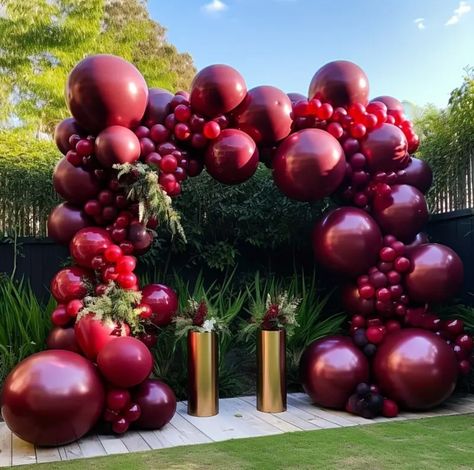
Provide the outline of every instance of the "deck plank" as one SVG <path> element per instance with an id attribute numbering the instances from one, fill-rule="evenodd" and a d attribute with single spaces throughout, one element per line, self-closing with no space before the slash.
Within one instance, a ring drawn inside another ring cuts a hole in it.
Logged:
<path id="1" fill-rule="evenodd" d="M 19 465 L 25 465 L 29 464 L 36 463 L 36 454 L 35 449 L 33 445 L 21 439 L 17 435 L 12 434 L 12 466 Z"/>
<path id="2" fill-rule="evenodd" d="M 92 435 L 92 434 L 84 437 L 79 440 L 78 443 L 84 457 L 94 457 L 108 455 L 104 448 L 97 435 Z"/>
<path id="3" fill-rule="evenodd" d="M 138 432 L 134 431 L 128 431 L 119 437 L 122 441 L 130 452 L 135 452 L 142 451 L 151 450 L 151 448 L 141 436 Z"/>
<path id="4" fill-rule="evenodd" d="M 125 445 L 119 438 L 113 435 L 98 435 L 98 437 L 108 456 L 109 455 L 127 453 L 129 452 L 128 448 Z"/>
<path id="5" fill-rule="evenodd" d="M 78 442 L 74 442 L 63 446 L 60 446 L 58 449 L 60 453 L 62 461 L 63 460 L 73 460 L 81 458 L 85 457 L 84 456 L 80 447 L 79 446 Z"/>
<path id="6" fill-rule="evenodd" d="M 7 467 L 11 466 L 12 462 L 12 434 L 5 422 L 0 422 L 0 467 Z"/>
<path id="7" fill-rule="evenodd" d="M 46 463 L 53 462 L 61 460 L 61 456 L 58 448 L 52 447 L 36 447 L 36 459 L 37 463 Z"/>

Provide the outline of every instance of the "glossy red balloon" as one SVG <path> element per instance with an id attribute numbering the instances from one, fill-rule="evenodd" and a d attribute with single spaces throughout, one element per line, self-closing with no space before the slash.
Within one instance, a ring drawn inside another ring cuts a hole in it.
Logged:
<path id="1" fill-rule="evenodd" d="M 411 253 L 412 249 L 417 247 L 418 246 L 429 243 L 429 239 L 428 235 L 424 232 L 419 232 L 411 243 L 405 245 L 405 252 L 407 255 Z"/>
<path id="2" fill-rule="evenodd" d="M 148 87 L 141 73 L 130 63 L 119 57 L 111 55 L 94 55 L 85 58 L 76 65 L 69 75 L 66 86 L 66 100 L 71 113 L 78 123 L 84 128 L 96 133 L 109 126 L 118 125 L 130 128 L 136 127 L 140 122 L 146 109 L 148 97 Z"/>
<path id="3" fill-rule="evenodd" d="M 95 141 L 95 155 L 102 166 L 107 167 L 111 167 L 115 164 L 132 163 L 139 159 L 141 151 L 139 139 L 130 129 L 122 126 L 110 126 L 103 130 L 97 137 Z"/>
<path id="4" fill-rule="evenodd" d="M 50 332 L 48 336 L 46 341 L 46 345 L 47 349 L 55 349 L 68 350 L 76 353 L 83 354 L 77 342 L 75 335 L 74 327 L 69 327 L 65 328 L 59 327 L 54 327 Z"/>
<path id="5" fill-rule="evenodd" d="M 379 227 L 373 218 L 361 209 L 349 207 L 342 207 L 333 210 L 316 223 L 313 233 L 313 250 L 317 261 L 326 268 L 340 274 L 352 277 L 364 273 L 377 262 L 379 250 L 382 246 L 382 237 Z"/>
<path id="6" fill-rule="evenodd" d="M 54 277 L 51 282 L 51 293 L 57 302 L 65 304 L 74 299 L 83 299 L 87 294 L 87 281 L 91 279 L 91 273 L 86 269 L 76 266 L 72 266 L 60 270 Z"/>
<path id="7" fill-rule="evenodd" d="M 57 242 L 61 244 L 68 244 L 71 240 L 77 231 L 91 225 L 91 221 L 84 212 L 83 210 L 68 202 L 64 202 L 55 207 L 51 212 L 48 219 L 48 236 L 52 238 Z"/>
<path id="8" fill-rule="evenodd" d="M 206 152 L 205 159 L 206 168 L 210 175 L 218 181 L 222 183 L 231 185 L 241 183 L 249 179 L 255 172 L 258 166 L 259 160 L 259 154 L 255 143 L 249 135 L 237 129 L 224 129 L 216 139 L 211 142 Z"/>
<path id="9" fill-rule="evenodd" d="M 157 326 L 165 326 L 170 324 L 178 308 L 178 298 L 176 293 L 170 287 L 160 284 L 151 284 L 146 286 L 142 290 L 142 303 L 149 305 L 151 307 L 153 314 L 150 320 Z"/>
<path id="10" fill-rule="evenodd" d="M 352 315 L 360 315 L 367 316 L 373 314 L 375 311 L 375 299 L 367 299 L 361 298 L 357 285 L 351 284 L 347 284 L 343 287 L 342 294 L 342 300 L 343 306 L 346 312 Z"/>
<path id="11" fill-rule="evenodd" d="M 148 101 L 143 121 L 146 126 L 151 127 L 156 124 L 163 124 L 167 115 L 171 113 L 171 108 L 170 104 L 173 97 L 171 93 L 165 90 L 157 88 L 151 88 L 149 91 Z"/>
<path id="12" fill-rule="evenodd" d="M 433 174 L 429 165 L 424 161 L 412 156 L 410 162 L 406 168 L 398 172 L 397 177 L 397 184 L 407 184 L 415 187 L 423 193 L 427 192 L 431 186 L 433 178 Z"/>
<path id="13" fill-rule="evenodd" d="M 340 185 L 344 177 L 346 169 L 346 163 L 343 149 L 337 140 L 328 132 L 318 129 L 304 129 L 289 136 L 281 143 L 272 161 L 273 167 L 273 178 L 279 189 L 288 197 L 302 201 L 316 201 L 332 194 Z"/>
<path id="14" fill-rule="evenodd" d="M 78 354 L 63 350 L 49 350 L 32 355 L 17 365 L 7 378 L 4 385 L 1 398 L 2 408 L 2 415 L 9 429 L 20 438 L 35 445 L 42 446 L 56 446 L 66 444 L 81 438 L 93 427 L 101 415 L 105 397 L 104 388 L 98 372 L 91 362 Z"/>
<path id="15" fill-rule="evenodd" d="M 74 134 L 82 136 L 84 135 L 84 131 L 77 123 L 74 118 L 67 118 L 56 125 L 54 133 L 54 138 L 56 145 L 60 151 L 64 156 L 70 150 L 69 137 Z"/>
<path id="16" fill-rule="evenodd" d="M 285 93 L 279 89 L 271 86 L 259 86 L 250 90 L 244 100 L 232 114 L 235 121 L 236 127 L 249 134 L 258 145 L 270 145 L 283 139 L 289 135 L 291 128 L 292 120 L 290 116 L 292 109 L 291 101 Z"/>
<path id="17" fill-rule="evenodd" d="M 306 100 L 307 100 L 307 97 L 299 93 L 294 93 L 294 92 L 292 93 L 288 93 L 287 95 L 291 102 L 293 104 L 299 101 Z"/>
<path id="18" fill-rule="evenodd" d="M 405 409 L 416 410 L 424 410 L 432 408 L 440 404 L 450 396 L 455 388 L 458 372 L 456 357 L 452 347 L 447 344 L 445 340 L 426 330 L 408 328 L 400 330 L 389 335 L 378 348 L 373 365 L 376 382 L 385 396 L 395 401 Z"/>
<path id="19" fill-rule="evenodd" d="M 349 61 L 341 60 L 337 60 L 326 64 L 317 71 L 313 77 L 310 84 L 308 94 L 309 99 L 318 98 L 325 102 L 329 102 L 333 107 L 344 106 L 348 106 L 353 103 L 359 103 L 366 105 L 368 101 L 369 91 L 369 84 L 368 79 L 364 71 L 357 65 Z"/>
<path id="20" fill-rule="evenodd" d="M 77 264 L 85 267 L 92 268 L 92 259 L 98 255 L 102 255 L 107 247 L 113 244 L 109 234 L 105 229 L 94 227 L 87 227 L 77 232 L 70 243 L 70 252 Z"/>
<path id="21" fill-rule="evenodd" d="M 172 389 L 162 381 L 153 379 L 147 379 L 138 386 L 133 396 L 133 401 L 138 404 L 142 412 L 135 424 L 139 429 L 152 429 L 150 430 L 160 429 L 170 422 L 176 411 L 176 397 Z"/>
<path id="22" fill-rule="evenodd" d="M 57 164 L 54 170 L 53 177 L 53 183 L 55 191 L 64 199 L 75 204 L 81 204 L 91 199 L 95 198 L 100 190 L 100 183 L 94 173 L 85 170 L 81 167 L 76 167 L 70 163 L 64 156 Z"/>
<path id="23" fill-rule="evenodd" d="M 305 391 L 311 398 L 314 403 L 327 408 L 344 409 L 349 396 L 353 393 L 357 385 L 362 382 L 367 382 L 369 375 L 369 365 L 367 359 L 349 337 L 337 336 L 330 336 L 311 343 L 303 354 L 300 365 L 300 372 L 301 382 Z"/>
<path id="24" fill-rule="evenodd" d="M 128 229 L 128 239 L 133 245 L 134 250 L 134 254 L 140 255 L 146 253 L 149 249 L 153 241 L 153 237 L 150 231 L 149 232 L 142 223 L 138 222 L 132 222 Z"/>
<path id="25" fill-rule="evenodd" d="M 446 301 L 456 294 L 462 287 L 464 275 L 463 263 L 459 256 L 450 248 L 441 244 L 429 243 L 411 249 L 408 256 L 412 263 L 412 270 L 405 276 L 405 287 L 410 300 L 421 303 L 440 303 Z"/>
<path id="26" fill-rule="evenodd" d="M 375 101 L 384 103 L 387 108 L 387 110 L 388 114 L 392 114 L 394 112 L 399 113 L 404 111 L 403 104 L 397 99 L 393 97 L 385 95 L 381 96 L 379 96 L 371 100 L 371 102 L 375 102 Z"/>
<path id="27" fill-rule="evenodd" d="M 100 371 L 107 381 L 115 386 L 122 388 L 128 388 L 133 387 L 139 384 L 149 377 L 153 367 L 153 359 L 150 350 L 139 340 L 135 338 L 127 336 L 118 337 L 107 343 L 99 352 L 97 358 L 97 364 Z"/>
<path id="28" fill-rule="evenodd" d="M 408 153 L 407 155 L 408 144 L 403 131 L 396 126 L 388 123 L 384 123 L 379 127 L 370 132 L 365 139 L 360 142 L 362 152 L 366 157 L 369 170 L 373 173 L 381 171 L 386 172 L 397 171 L 402 169 L 408 164 Z"/>
<path id="29" fill-rule="evenodd" d="M 428 221 L 429 215 L 427 205 L 425 198 L 421 192 L 413 186 L 396 184 L 391 189 L 391 195 L 387 196 L 376 194 L 373 201 L 373 216 L 385 233 L 393 235 L 398 239 L 404 242 L 411 242 L 419 231 L 423 228 Z"/>
<path id="30" fill-rule="evenodd" d="M 243 100 L 247 93 L 247 89 L 244 78 L 238 71 L 228 65 L 216 64 L 206 67 L 196 74 L 191 85 L 190 101 L 193 111 L 205 116 L 212 117 L 228 113 L 237 107 Z"/>

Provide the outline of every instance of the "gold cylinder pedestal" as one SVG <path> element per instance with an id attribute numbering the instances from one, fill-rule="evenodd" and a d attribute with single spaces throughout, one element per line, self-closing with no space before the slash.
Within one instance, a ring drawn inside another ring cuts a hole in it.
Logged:
<path id="1" fill-rule="evenodd" d="M 188 414 L 193 416 L 204 417 L 216 415 L 219 409 L 218 402 L 218 350 L 216 332 L 200 332 L 192 331 L 188 333 L 187 341 L 188 353 Z"/>
<path id="2" fill-rule="evenodd" d="M 262 330 L 258 331 L 257 344 L 257 409 L 263 412 L 276 413 L 286 411 L 287 405 L 286 382 L 286 330 L 280 330 L 274 331 L 266 330 Z"/>

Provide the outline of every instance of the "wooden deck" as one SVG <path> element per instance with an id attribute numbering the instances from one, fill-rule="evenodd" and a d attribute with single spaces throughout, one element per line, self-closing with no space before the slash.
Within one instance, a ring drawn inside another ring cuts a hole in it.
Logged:
<path id="1" fill-rule="evenodd" d="M 182 402 L 178 403 L 177 413 L 169 424 L 159 431 L 131 431 L 120 437 L 109 435 L 89 435 L 72 444 L 55 448 L 37 448 L 13 435 L 2 421 L 0 425 L 0 467 L 49 462 L 151 450 L 183 445 L 199 444 L 240 438 L 262 436 L 297 431 L 314 430 L 362 425 L 388 421 L 413 419 L 436 416 L 474 413 L 474 395 L 456 396 L 441 407 L 426 413 L 403 413 L 395 419 L 380 418 L 369 420 L 338 411 L 322 409 L 312 405 L 308 396 L 297 393 L 288 395 L 288 409 L 285 413 L 270 414 L 257 411 L 255 407 L 255 397 L 247 397 L 224 399 L 220 400 L 220 412 L 217 416 L 206 418 L 189 417 L 186 412 L 186 404 Z"/>

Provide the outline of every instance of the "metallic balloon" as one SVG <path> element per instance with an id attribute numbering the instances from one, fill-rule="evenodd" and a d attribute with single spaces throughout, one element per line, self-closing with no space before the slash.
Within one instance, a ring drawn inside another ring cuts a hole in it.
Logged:
<path id="1" fill-rule="evenodd" d="M 70 243 L 70 251 L 71 255 L 77 264 L 88 268 L 92 268 L 92 262 L 93 258 L 103 254 L 106 248 L 112 244 L 112 241 L 109 234 L 105 229 L 97 227 L 87 227 L 77 232 Z"/>
<path id="2" fill-rule="evenodd" d="M 414 157 L 411 157 L 410 162 L 407 167 L 397 173 L 397 178 L 396 180 L 397 184 L 407 184 L 415 187 L 423 193 L 427 192 L 431 186 L 433 178 L 432 170 L 428 164 L 424 161 Z"/>
<path id="3" fill-rule="evenodd" d="M 410 300 L 421 303 L 440 303 L 449 299 L 457 293 L 462 288 L 464 273 L 463 262 L 455 252 L 450 248 L 441 244 L 429 243 L 411 249 L 408 256 L 412 263 L 412 270 L 405 276 L 405 287 Z"/>
<path id="4" fill-rule="evenodd" d="M 178 299 L 177 295 L 170 287 L 160 284 L 149 284 L 142 289 L 142 303 L 147 304 L 151 307 L 153 314 L 150 320 L 157 326 L 165 326 L 170 324 L 178 308 Z"/>
<path id="5" fill-rule="evenodd" d="M 309 88 L 308 95 L 309 99 L 316 98 L 329 103 L 335 107 L 342 106 L 348 106 L 353 103 L 361 103 L 365 106 L 368 102 L 369 88 L 369 84 L 368 79 L 364 71 L 357 65 L 349 61 L 340 60 L 327 63 L 316 72 L 311 81 Z"/>
<path id="6" fill-rule="evenodd" d="M 381 96 L 379 96 L 375 98 L 371 99 L 371 102 L 382 102 L 387 108 L 387 110 L 388 114 L 399 113 L 404 111 L 403 104 L 397 99 L 393 97 L 385 95 Z"/>
<path id="7" fill-rule="evenodd" d="M 377 262 L 379 250 L 382 246 L 382 237 L 379 227 L 373 218 L 361 209 L 350 207 L 342 207 L 333 210 L 316 223 L 313 233 L 313 248 L 316 260 L 326 268 L 340 274 L 353 277 L 364 273 Z"/>
<path id="8" fill-rule="evenodd" d="M 77 123 L 74 118 L 67 118 L 56 125 L 54 133 L 54 138 L 56 145 L 60 151 L 64 156 L 70 150 L 70 146 L 69 141 L 70 136 L 74 134 L 82 136 L 85 132 Z"/>
<path id="9" fill-rule="evenodd" d="M 288 197 L 302 201 L 316 201 L 332 194 L 339 186 L 343 180 L 346 170 L 346 163 L 343 149 L 337 140 L 328 132 L 318 129 L 305 129 L 288 136 L 279 146 L 275 156 L 272 160 L 274 181 L 280 190 Z"/>
<path id="10" fill-rule="evenodd" d="M 55 207 L 51 212 L 48 219 L 48 236 L 52 238 L 57 242 L 61 244 L 68 244 L 71 240 L 77 231 L 91 225 L 91 221 L 87 216 L 82 209 L 77 207 L 70 203 L 64 202 Z"/>
<path id="11" fill-rule="evenodd" d="M 432 408 L 440 404 L 450 396 L 454 390 L 458 374 L 458 369 L 456 357 L 452 348 L 446 341 L 430 331 L 412 328 L 406 328 L 388 335 L 379 347 L 374 359 L 373 368 L 376 382 L 384 395 L 395 401 L 405 409 L 414 410 L 424 410 Z"/>
<path id="12" fill-rule="evenodd" d="M 293 93 L 288 93 L 287 95 L 291 102 L 293 104 L 299 101 L 303 100 L 307 100 L 307 97 L 299 93 L 297 93 L 291 92 Z"/>
<path id="13" fill-rule="evenodd" d="M 375 299 L 365 299 L 360 296 L 358 287 L 354 284 L 346 284 L 342 290 L 342 301 L 345 311 L 351 315 L 360 315 L 367 316 L 375 313 Z"/>
<path id="14" fill-rule="evenodd" d="M 69 327 L 65 328 L 61 327 L 54 327 L 50 332 L 48 336 L 46 341 L 46 345 L 47 349 L 57 349 L 68 350 L 76 353 L 83 354 L 76 340 L 75 334 L 74 327 Z"/>
<path id="15" fill-rule="evenodd" d="M 300 372 L 301 382 L 305 391 L 311 398 L 315 404 L 329 408 L 344 409 L 349 396 L 353 393 L 357 385 L 362 382 L 367 382 L 369 377 L 369 366 L 367 358 L 349 337 L 337 336 L 330 336 L 311 343 L 303 354 L 300 365 Z"/>
<path id="16" fill-rule="evenodd" d="M 95 155 L 102 166 L 109 168 L 116 164 L 133 163 L 139 159 L 141 151 L 139 139 L 130 129 L 122 126 L 110 126 L 103 130 L 97 137 L 95 141 Z"/>
<path id="17" fill-rule="evenodd" d="M 70 267 L 64 268 L 57 273 L 53 278 L 51 282 L 51 293 L 52 295 L 58 303 L 67 303 L 74 299 L 82 299 L 88 294 L 87 282 L 92 280 L 92 273 L 86 269 L 76 266 L 72 266 Z"/>
<path id="18" fill-rule="evenodd" d="M 128 228 L 128 234 L 127 238 L 133 245 L 134 250 L 134 254 L 139 255 L 146 253 L 150 248 L 153 241 L 153 237 L 150 231 L 147 230 L 146 226 L 139 222 L 132 222 Z"/>
<path id="19" fill-rule="evenodd" d="M 171 113 L 171 100 L 173 99 L 173 95 L 169 92 L 165 90 L 157 88 L 151 88 L 149 91 L 148 102 L 143 121 L 146 126 L 151 127 L 156 124 L 163 124 L 167 115 Z"/>
<path id="20" fill-rule="evenodd" d="M 413 248 L 415 248 L 418 246 L 429 243 L 429 239 L 428 235 L 424 232 L 419 232 L 411 243 L 407 244 L 405 244 L 405 252 L 406 254 L 410 254 Z"/>
<path id="21" fill-rule="evenodd" d="M 18 364 L 8 376 L 3 387 L 1 400 L 2 406 L 1 411 L 7 425 L 15 435 L 26 441 L 39 446 L 55 446 L 67 444 L 80 438 L 92 428 L 99 418 L 103 409 L 105 396 L 104 387 L 98 372 L 94 365 L 84 357 L 70 351 L 60 350 L 48 350 L 33 355 Z"/>

